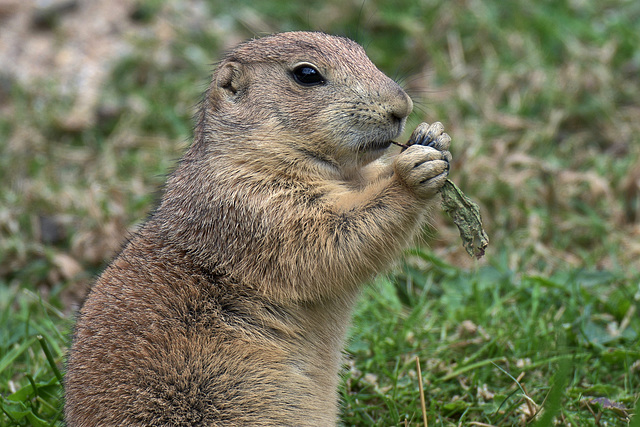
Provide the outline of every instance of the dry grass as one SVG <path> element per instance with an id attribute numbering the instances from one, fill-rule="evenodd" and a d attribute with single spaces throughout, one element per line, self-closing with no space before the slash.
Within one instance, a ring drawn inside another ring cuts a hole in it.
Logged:
<path id="1" fill-rule="evenodd" d="M 575 6 L 568 10 L 545 3 L 532 8 L 518 2 L 509 12 L 492 3 L 470 2 L 428 6 L 407 6 L 406 12 L 387 10 L 384 2 L 364 2 L 359 10 L 328 4 L 318 11 L 284 9 L 290 25 L 326 12 L 331 16 L 344 15 L 333 27 L 347 26 L 367 46 L 373 59 L 391 75 L 406 75 L 405 84 L 418 102 L 408 130 L 421 121 L 442 121 L 453 138 L 454 167 L 452 175 L 465 192 L 480 202 L 495 254 L 507 249 L 512 268 L 547 274 L 559 268 L 586 266 L 609 269 L 633 265 L 640 256 L 640 116 L 637 57 L 631 44 L 638 38 L 623 26 L 637 10 L 629 4 L 626 11 L 600 6 L 608 17 L 597 19 L 596 10 Z M 134 21 L 117 36 L 124 37 L 131 55 L 117 65 L 107 57 L 99 67 L 113 71 L 93 104 L 87 126 L 69 129 L 67 121 L 80 122 L 73 94 L 62 95 L 55 82 L 37 80 L 11 87 L 14 76 L 7 76 L 9 83 L 2 105 L 2 174 L 5 185 L 0 223 L 5 238 L 3 275 L 24 269 L 34 257 L 60 252 L 70 256 L 82 267 L 96 267 L 116 249 L 127 231 L 145 216 L 164 175 L 190 138 L 190 115 L 208 76 L 208 68 L 220 47 L 254 33 L 276 30 L 269 12 L 280 6 L 277 2 L 261 11 L 243 8 L 236 15 L 238 26 L 222 39 L 224 20 L 219 16 L 207 27 L 207 15 L 195 17 L 207 7 L 150 4 L 130 9 L 129 14 L 148 12 L 148 22 Z M 428 244 L 443 258 L 462 267 L 472 265 L 457 243 L 456 231 L 445 216 L 436 217 Z M 43 220 L 61 234 L 62 245 L 42 244 Z M 577 23 L 569 12 L 591 13 L 593 23 Z M 561 32 L 553 29 L 563 25 L 571 31 Z M 608 24 L 612 29 L 609 34 L 601 26 Z M 383 50 L 391 43 L 395 50 Z"/>

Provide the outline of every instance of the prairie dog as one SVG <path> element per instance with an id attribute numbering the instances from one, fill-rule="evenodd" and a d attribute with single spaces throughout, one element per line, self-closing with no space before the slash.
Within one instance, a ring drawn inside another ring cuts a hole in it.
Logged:
<path id="1" fill-rule="evenodd" d="M 68 426 L 122 425 L 329 426 L 338 422 L 338 386 L 344 338 L 361 284 L 389 265 L 425 222 L 426 208 L 445 181 L 449 167 L 449 135 L 434 127 L 435 147 L 411 146 L 385 164 L 379 160 L 400 133 L 413 106 L 410 97 L 372 64 L 361 47 L 349 39 L 311 32 L 292 32 L 268 36 L 241 44 L 221 60 L 200 106 L 193 142 L 169 178 L 158 208 L 96 281 L 79 313 L 67 364 L 65 413 Z"/>

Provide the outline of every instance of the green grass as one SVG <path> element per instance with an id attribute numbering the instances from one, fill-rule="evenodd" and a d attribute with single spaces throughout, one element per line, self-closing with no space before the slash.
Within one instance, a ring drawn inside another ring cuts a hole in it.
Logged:
<path id="1" fill-rule="evenodd" d="M 369 289 L 356 315 L 353 340 L 349 349 L 356 363 L 347 374 L 344 418 L 347 425 L 402 425 L 406 420 L 415 426 L 421 420 L 415 358 L 421 360 L 430 425 L 464 425 L 472 421 L 506 426 L 535 421 L 525 405 L 526 395 L 536 410 L 546 402 L 551 410 L 543 414 L 563 421 L 563 425 L 597 425 L 585 405 L 590 404 L 594 412 L 603 412 L 599 422 L 625 426 L 624 418 L 632 413 L 640 390 L 638 333 L 640 322 L 631 302 L 638 291 L 638 280 L 603 272 L 576 270 L 556 273 L 549 277 L 520 275 L 498 261 L 470 271 L 464 271 L 440 262 L 429 253 L 415 252 L 396 275 L 380 279 Z M 591 402 L 600 396 L 625 405 L 626 411 L 617 413 Z M 626 316 L 630 324 L 623 330 L 616 329 Z M 427 261 L 428 267 L 416 267 Z"/>
<path id="2" fill-rule="evenodd" d="M 3 413 L 0 417 L 0 425 L 23 425 L 42 426 L 53 425 L 62 418 L 61 397 L 62 391 L 62 375 L 60 368 L 64 354 L 66 341 L 61 332 L 68 329 L 69 318 L 53 306 L 29 290 L 14 286 L 2 286 L 0 290 L 0 343 L 0 384 L 2 384 L 0 402 Z"/>
<path id="3" fill-rule="evenodd" d="M 165 176 L 188 143 L 192 126 L 191 117 L 216 59 L 229 41 L 280 30 L 319 29 L 356 38 L 383 71 L 402 82 L 417 103 L 407 127 L 409 133 L 419 122 L 441 120 L 453 140 L 452 179 L 481 206 L 491 243 L 485 259 L 477 263 L 465 255 L 452 222 L 436 212 L 424 236 L 423 249 L 409 251 L 396 267 L 366 288 L 355 315 L 341 393 L 344 425 L 422 425 L 415 358 L 421 365 L 429 426 L 521 425 L 640 426 L 640 378 L 640 185 L 633 171 L 640 166 L 640 3 L 632 1 L 570 2 L 517 0 L 506 6 L 495 0 L 470 2 L 360 1 L 260 2 L 208 2 L 196 24 L 177 2 L 142 1 L 133 15 L 140 26 L 166 20 L 175 34 L 164 40 L 149 32 L 135 36 L 133 53 L 116 63 L 95 107 L 96 124 L 75 130 L 64 126 L 64 118 L 73 111 L 74 98 L 50 81 L 25 87 L 4 76 L 0 82 L 0 354 L 0 425 L 60 425 L 63 363 L 75 310 L 89 283 L 127 235 L 149 213 Z"/>

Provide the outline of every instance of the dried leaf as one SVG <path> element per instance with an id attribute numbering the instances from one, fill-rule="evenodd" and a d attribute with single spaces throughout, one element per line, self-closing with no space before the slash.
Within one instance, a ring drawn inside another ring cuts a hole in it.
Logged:
<path id="1" fill-rule="evenodd" d="M 489 240 L 487 235 L 482 226 L 482 221 L 478 205 L 470 199 L 451 181 L 447 179 L 441 190 L 442 200 L 442 208 L 453 220 L 458 229 L 465 248 L 469 255 L 478 259 L 484 256 L 486 247 L 488 246 Z"/>

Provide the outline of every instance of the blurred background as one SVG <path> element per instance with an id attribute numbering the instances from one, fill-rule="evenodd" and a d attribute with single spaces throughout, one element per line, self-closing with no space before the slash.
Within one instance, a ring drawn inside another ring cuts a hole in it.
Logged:
<path id="1" fill-rule="evenodd" d="M 496 0 L 328 0 L 316 1 L 114 0 L 107 2 L 84 0 L 0 0 L 0 305 L 3 329 L 0 374 L 16 384 L 29 384 L 20 372 L 39 365 L 26 354 L 31 316 L 50 319 L 33 329 L 45 336 L 58 366 L 65 347 L 65 335 L 89 283 L 152 209 L 165 178 L 191 139 L 194 111 L 220 55 L 245 39 L 290 30 L 315 30 L 347 36 L 361 43 L 376 66 L 403 85 L 416 103 L 403 139 L 421 122 L 441 121 L 452 138 L 452 180 L 479 204 L 491 242 L 484 260 L 474 262 L 462 249 L 456 228 L 444 214 L 436 211 L 424 234 L 421 256 L 409 255 L 390 280 L 415 281 L 427 261 L 459 276 L 490 271 L 509 274 L 511 286 L 522 276 L 560 285 L 585 271 L 600 286 L 582 296 L 596 307 L 606 306 L 604 323 L 638 327 L 640 249 L 640 2 L 633 0 L 500 1 Z M 410 298 L 414 288 L 395 284 L 401 298 Z M 630 337 L 636 356 L 639 360 L 637 333 Z M 8 366 L 22 360 L 20 369 L 10 371 Z M 576 302 L 576 316 L 584 315 Z"/>

